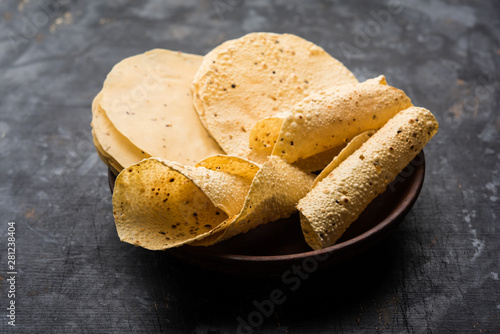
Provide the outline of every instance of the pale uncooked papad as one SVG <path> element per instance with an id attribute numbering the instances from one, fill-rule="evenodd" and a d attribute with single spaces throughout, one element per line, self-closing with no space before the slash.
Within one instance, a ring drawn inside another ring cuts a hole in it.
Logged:
<path id="1" fill-rule="evenodd" d="M 116 129 L 109 119 L 100 105 L 102 95 L 102 91 L 95 98 L 92 105 L 92 132 L 94 144 L 99 155 L 108 167 L 111 167 L 116 176 L 123 168 L 150 156 L 150 155 L 142 151 Z"/>
<path id="2" fill-rule="evenodd" d="M 93 139 L 99 156 L 118 175 L 113 194 L 114 217 L 119 237 L 123 241 L 152 250 L 162 250 L 183 245 L 209 246 L 269 222 L 288 217 L 298 208 L 305 240 L 315 250 L 333 245 L 366 207 L 416 155 L 437 131 L 439 125 L 428 110 L 414 106 L 403 91 L 387 85 L 384 75 L 359 83 L 349 70 L 318 46 L 291 34 L 253 33 L 221 44 L 204 57 L 157 49 L 124 60 L 113 68 L 92 106 Z M 307 172 L 322 170 L 316 178 Z"/>

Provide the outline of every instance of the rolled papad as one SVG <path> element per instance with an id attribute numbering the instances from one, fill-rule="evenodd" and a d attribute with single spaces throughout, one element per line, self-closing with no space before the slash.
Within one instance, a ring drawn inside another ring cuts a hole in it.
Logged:
<path id="1" fill-rule="evenodd" d="M 431 112 L 426 109 L 417 107 L 410 107 L 398 113 L 390 120 L 328 175 L 321 180 L 297 205 L 300 215 L 301 225 L 306 242 L 314 249 L 320 249 L 333 245 L 350 225 L 356 220 L 361 213 L 376 196 L 385 191 L 387 186 L 411 161 L 434 135 L 438 129 L 438 124 Z"/>
<path id="2" fill-rule="evenodd" d="M 346 143 L 357 135 L 365 131 L 378 129 L 397 113 L 402 110 L 412 106 L 411 100 L 403 91 L 387 85 L 384 75 L 380 76 L 361 83 L 338 86 L 313 94 L 293 106 L 288 113 L 284 113 L 261 120 L 255 125 L 250 134 L 250 148 L 249 159 L 257 162 L 269 155 L 276 155 L 291 163 L 317 155 Z"/>
<path id="3" fill-rule="evenodd" d="M 113 197 L 114 218 L 119 236 L 122 241 L 153 250 L 163 250 L 185 244 L 202 245 L 211 245 L 265 223 L 290 216 L 296 209 L 295 205 L 311 188 L 314 177 L 285 162 L 277 157 L 270 157 L 268 161 L 261 166 L 237 157 L 227 156 L 214 156 L 201 161 L 194 167 L 182 165 L 174 162 L 150 158 L 125 168 L 116 179 Z"/>
<path id="4" fill-rule="evenodd" d="M 212 234 L 206 238 L 192 243 L 192 245 L 203 245 L 207 246 L 230 238 L 238 234 L 247 232 L 252 229 L 260 225 L 280 219 L 289 217 L 295 210 L 295 204 L 311 189 L 314 178 L 312 174 L 306 173 L 277 157 L 269 157 L 266 163 L 263 164 L 260 169 L 255 175 L 245 202 L 239 213 L 222 229 L 219 227 L 217 232 Z"/>

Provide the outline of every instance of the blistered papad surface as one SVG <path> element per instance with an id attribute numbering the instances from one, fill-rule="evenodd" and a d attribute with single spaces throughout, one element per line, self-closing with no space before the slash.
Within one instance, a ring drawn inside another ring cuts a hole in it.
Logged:
<path id="1" fill-rule="evenodd" d="M 375 133 L 375 130 L 368 130 L 358 135 L 348 142 L 348 143 L 331 161 L 318 175 L 314 180 L 313 187 L 327 176 L 345 160 L 351 155 L 358 149 Z"/>
<path id="2" fill-rule="evenodd" d="M 313 92 L 344 84 L 358 82 L 349 70 L 320 47 L 297 36 L 286 34 L 264 33 L 252 33 L 237 39 L 228 41 L 215 48 L 205 56 L 192 84 L 194 104 L 204 125 L 227 154 L 246 157 L 248 148 L 250 131 L 259 120 L 286 111 Z"/>
<path id="3" fill-rule="evenodd" d="M 185 165 L 193 165 L 198 161 L 206 157 L 224 153 L 203 126 L 193 106 L 190 87 L 192 80 L 202 61 L 202 57 L 194 55 L 159 49 L 155 49 L 142 54 L 127 58 L 115 65 L 108 75 L 104 83 L 99 104 L 100 109 L 107 117 L 116 130 L 141 151 L 151 156 L 179 162 Z M 106 148 L 99 136 L 100 144 Z M 114 158 L 120 160 L 119 156 Z"/>
<path id="4" fill-rule="evenodd" d="M 311 95 L 298 103 L 291 108 L 289 113 L 264 119 L 257 123 L 250 133 L 250 142 L 251 151 L 249 156 L 252 160 L 259 161 L 265 156 L 271 154 L 279 156 L 291 163 L 299 160 L 305 159 L 346 143 L 357 135 L 367 130 L 378 129 L 398 112 L 411 106 L 411 101 L 403 91 L 387 85 L 384 75 L 361 83 L 334 87 Z"/>
<path id="5" fill-rule="evenodd" d="M 296 210 L 295 205 L 311 188 L 314 177 L 274 156 L 261 166 L 237 157 L 215 156 L 202 161 L 194 167 L 154 158 L 150 158 L 125 168 L 116 179 L 113 197 L 113 204 L 116 227 L 121 240 L 135 245 L 154 250 L 162 250 L 186 244 L 201 245 L 210 245 L 251 229 L 261 224 L 287 217 Z"/>
<path id="6" fill-rule="evenodd" d="M 289 217 L 292 213 L 296 211 L 295 206 L 298 201 L 311 189 L 314 178 L 311 174 L 306 173 L 277 157 L 269 157 L 267 162 L 263 164 L 260 170 L 256 174 L 243 207 L 238 215 L 234 217 L 225 230 L 217 235 L 213 235 L 196 243 L 199 245 L 209 245 L 232 237 L 238 234 L 247 232 L 252 229 L 260 225 L 280 219 Z"/>
<path id="7" fill-rule="evenodd" d="M 150 158 L 128 167 L 123 170 L 116 179 L 113 197 L 113 204 L 116 227 L 121 240 L 142 247 L 155 250 L 165 249 L 181 245 L 202 237 L 223 222 L 230 216 L 236 215 L 245 201 L 250 185 L 249 180 L 227 173 L 214 171 L 201 167 L 187 167 L 154 158 Z"/>
<path id="8" fill-rule="evenodd" d="M 320 249 L 334 244 L 351 223 L 355 221 L 360 214 L 376 196 L 384 191 L 387 186 L 420 151 L 438 130 L 438 125 L 433 115 L 427 109 L 416 107 L 410 107 L 397 114 L 372 136 L 358 149 L 351 154 L 316 185 L 297 205 L 300 212 L 302 229 L 307 243 L 314 249 Z"/>

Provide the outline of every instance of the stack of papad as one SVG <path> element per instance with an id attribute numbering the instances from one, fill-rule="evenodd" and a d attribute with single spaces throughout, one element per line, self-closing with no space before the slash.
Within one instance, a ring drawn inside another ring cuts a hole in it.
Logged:
<path id="1" fill-rule="evenodd" d="M 276 157 L 271 157 L 261 166 L 239 158 L 230 156 L 215 156 L 200 162 L 194 167 L 188 167 L 172 162 L 152 158 L 146 159 L 123 170 L 116 180 L 113 197 L 114 216 L 119 237 L 123 241 L 152 250 L 162 250 L 194 242 L 200 245 L 210 245 L 251 229 L 261 224 L 290 216 L 295 210 L 296 203 L 310 190 L 314 177 Z"/>
<path id="2" fill-rule="evenodd" d="M 358 82 L 352 73 L 341 63 L 332 57 L 320 47 L 299 37 L 288 34 L 260 33 L 252 33 L 237 39 L 228 41 L 215 48 L 205 56 L 192 84 L 194 104 L 203 124 L 227 154 L 243 157 L 248 155 L 249 134 L 254 125 L 262 119 L 286 111 L 312 93 L 343 84 L 352 84 Z"/>
<path id="3" fill-rule="evenodd" d="M 92 122 L 94 142 L 100 157 L 109 167 L 118 172 L 127 166 L 152 156 L 179 162 L 186 165 L 194 165 L 197 161 L 210 156 L 224 153 L 202 125 L 192 103 L 190 87 L 193 78 L 201 63 L 203 57 L 169 50 L 155 49 L 139 55 L 127 58 L 116 64 L 108 75 L 101 91 L 94 100 L 92 108 L 93 116 Z"/>

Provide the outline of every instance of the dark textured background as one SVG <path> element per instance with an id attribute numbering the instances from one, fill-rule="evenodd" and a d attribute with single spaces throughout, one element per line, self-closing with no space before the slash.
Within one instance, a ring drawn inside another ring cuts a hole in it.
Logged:
<path id="1" fill-rule="evenodd" d="M 287 300 L 254 332 L 277 333 L 457 333 L 500 333 L 500 205 L 500 115 L 500 3 L 496 1 L 409 1 L 397 8 L 384 1 L 259 1 L 229 0 L 189 1 L 84 1 L 0 1 L 0 332 L 30 333 L 235 333 L 238 315 L 245 318 L 256 308 L 251 302 L 265 300 L 274 288 L 284 288 L 280 279 L 253 279 L 212 274 L 178 262 L 163 253 L 152 252 L 119 242 L 114 225 L 106 168 L 99 160 L 90 139 L 90 104 L 112 66 L 123 58 L 157 47 L 204 54 L 223 41 L 254 31 L 290 32 L 317 43 L 348 66 L 361 80 L 385 73 L 389 83 L 407 92 L 415 104 L 432 110 L 440 123 L 440 131 L 426 148 L 427 175 L 419 200 L 400 227 L 377 247 L 347 262 L 315 274 L 302 282 L 298 291 L 286 293 Z M 6 233 L 8 220 L 17 222 L 17 315 L 15 331 L 7 323 L 7 268 Z M 377 22 L 373 13 L 395 8 L 387 24 Z"/>

